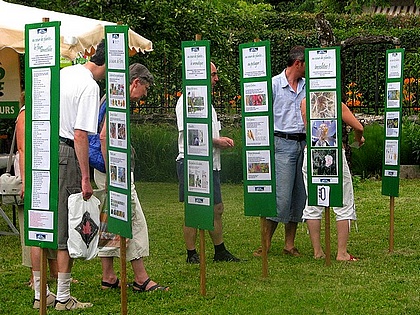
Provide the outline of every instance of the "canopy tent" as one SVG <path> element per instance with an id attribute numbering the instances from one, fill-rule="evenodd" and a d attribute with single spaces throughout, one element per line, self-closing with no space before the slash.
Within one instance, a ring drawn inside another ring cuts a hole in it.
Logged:
<path id="1" fill-rule="evenodd" d="M 104 38 L 104 26 L 109 25 L 116 25 L 116 23 L 107 22 L 73 15 L 10 3 L 0 0 L 0 50 L 7 47 L 11 48 L 22 55 L 25 51 L 25 43 L 24 36 L 25 24 L 41 23 L 45 17 L 52 21 L 61 21 L 60 33 L 61 37 L 60 43 L 61 49 L 61 55 L 70 59 L 74 59 L 78 53 L 85 53 L 89 54 L 94 47 Z M 130 29 L 129 34 L 128 43 L 131 55 L 133 55 L 138 52 L 152 51 L 152 42 L 138 34 Z"/>

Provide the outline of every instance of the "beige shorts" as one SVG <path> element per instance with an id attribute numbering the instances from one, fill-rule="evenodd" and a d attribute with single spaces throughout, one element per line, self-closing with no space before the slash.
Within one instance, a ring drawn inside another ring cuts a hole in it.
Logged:
<path id="1" fill-rule="evenodd" d="M 131 185 L 131 200 L 132 222 L 132 233 L 133 237 L 132 239 L 128 239 L 127 244 L 126 259 L 129 261 L 149 256 L 149 244 L 147 223 L 138 198 L 133 179 L 134 177 L 132 172 L 131 176 L 132 180 Z M 98 257 L 119 257 L 120 253 L 119 248 L 111 248 L 110 247 L 99 249 Z M 95 183 L 99 189 L 104 189 L 106 181 L 106 174 L 94 169 L 94 175 Z"/>

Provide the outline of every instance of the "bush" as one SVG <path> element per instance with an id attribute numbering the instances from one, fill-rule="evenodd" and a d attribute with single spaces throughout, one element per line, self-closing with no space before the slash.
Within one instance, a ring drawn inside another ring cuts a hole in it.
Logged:
<path id="1" fill-rule="evenodd" d="M 407 118 L 403 120 L 402 129 L 402 134 L 401 139 L 402 137 L 401 151 L 400 164 L 412 165 L 413 164 L 420 164 L 420 126 L 417 120 L 411 121 Z"/>
<path id="2" fill-rule="evenodd" d="M 381 175 L 382 171 L 383 147 L 384 129 L 382 125 L 376 124 L 365 126 L 364 130 L 365 144 L 361 148 L 352 150 L 351 163 L 352 173 L 355 175 L 360 175 L 364 178 L 376 175 Z M 354 142 L 354 133 L 352 132 L 349 137 L 349 143 Z"/>
<path id="3" fill-rule="evenodd" d="M 176 124 L 163 123 L 155 124 L 153 123 L 131 124 L 131 135 L 132 145 L 136 151 L 135 164 L 135 181 L 167 182 L 173 182 L 177 181 L 176 168 L 175 160 L 178 154 L 177 140 L 178 134 Z"/>

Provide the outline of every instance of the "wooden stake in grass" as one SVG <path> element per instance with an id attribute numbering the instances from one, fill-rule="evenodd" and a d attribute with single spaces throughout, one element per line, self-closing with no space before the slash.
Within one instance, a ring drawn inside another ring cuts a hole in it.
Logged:
<path id="1" fill-rule="evenodd" d="M 390 227 L 389 246 L 389 253 L 392 253 L 394 250 L 394 200 L 395 200 L 394 196 L 390 196 Z"/>
<path id="2" fill-rule="evenodd" d="M 126 238 L 121 236 L 120 239 L 120 249 L 121 281 L 121 315 L 126 315 L 127 313 L 127 281 L 126 254 Z"/>
<path id="3" fill-rule="evenodd" d="M 265 278 L 268 276 L 268 261 L 267 234 L 267 229 L 266 218 L 261 216 L 260 221 L 261 235 L 262 255 L 261 254 L 262 260 L 262 277 Z"/>
<path id="4" fill-rule="evenodd" d="M 200 238 L 200 292 L 202 296 L 206 296 L 206 270 L 205 249 L 205 230 L 201 229 L 199 230 Z"/>
<path id="5" fill-rule="evenodd" d="M 46 303 L 47 298 L 46 295 L 47 289 L 46 291 L 47 283 L 47 251 L 46 247 L 41 249 L 40 266 L 40 303 L 39 314 L 42 315 L 46 315 L 46 311 L 47 307 Z"/>
<path id="6" fill-rule="evenodd" d="M 331 264 L 331 244 L 330 225 L 330 207 L 325 207 L 325 241 L 326 253 L 325 251 L 326 257 L 326 266 L 330 266 Z"/>

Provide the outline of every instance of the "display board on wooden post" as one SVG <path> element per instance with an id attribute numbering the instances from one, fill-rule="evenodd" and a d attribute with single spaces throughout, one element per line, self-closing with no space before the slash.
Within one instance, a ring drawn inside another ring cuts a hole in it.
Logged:
<path id="1" fill-rule="evenodd" d="M 307 180 L 308 206 L 325 206 L 325 232 L 326 254 L 326 265 L 329 266 L 331 262 L 330 233 L 330 207 L 343 207 L 342 150 L 342 119 L 340 51 L 339 46 L 329 48 L 311 48 L 305 50 L 306 70 L 306 114 L 307 120 L 306 124 L 307 136 Z"/>
<path id="2" fill-rule="evenodd" d="M 404 49 L 386 50 L 386 98 L 385 103 L 384 132 L 384 140 L 382 180 L 382 194 L 390 197 L 390 224 L 389 247 L 389 252 L 392 252 L 394 247 L 394 198 L 399 196 L 400 157 L 402 114 L 402 99 L 403 95 L 402 91 L 403 81 L 404 53 Z"/>
<path id="3" fill-rule="evenodd" d="M 195 41 L 187 41 L 182 43 L 183 109 L 182 107 L 184 156 L 184 191 L 185 225 L 189 227 L 198 228 L 200 237 L 200 295 L 206 295 L 206 284 L 205 237 L 204 230 L 214 230 L 213 165 L 213 131 L 212 120 L 216 113 L 211 105 L 212 97 L 210 54 L 210 41 L 201 40 L 198 34 Z"/>
<path id="4" fill-rule="evenodd" d="M 108 207 L 109 211 L 108 222 L 108 228 L 110 232 L 114 233 L 127 238 L 132 238 L 131 217 L 131 151 L 130 128 L 130 101 L 129 88 L 128 31 L 128 27 L 120 25 L 118 26 L 105 26 L 106 50 L 106 61 L 107 69 L 106 73 L 107 99 L 107 151 Z"/>
<path id="5" fill-rule="evenodd" d="M 57 245 L 58 181 L 59 176 L 58 171 L 59 165 L 58 157 L 59 147 L 59 126 L 60 116 L 59 111 L 60 93 L 60 22 L 46 22 L 42 23 L 30 24 L 25 26 L 25 152 L 25 202 L 24 206 L 25 222 L 25 245 L 56 249 Z"/>
<path id="6" fill-rule="evenodd" d="M 270 42 L 256 40 L 251 43 L 244 43 L 239 46 L 241 91 L 242 119 L 242 135 L 243 147 L 242 152 L 243 162 L 244 196 L 244 210 L 246 216 L 259 216 L 261 225 L 262 271 L 263 278 L 268 276 L 267 243 L 265 229 L 265 216 L 276 216 L 276 189 L 274 143 L 273 134 L 274 130 L 272 96 L 271 65 Z"/>

